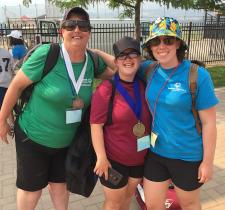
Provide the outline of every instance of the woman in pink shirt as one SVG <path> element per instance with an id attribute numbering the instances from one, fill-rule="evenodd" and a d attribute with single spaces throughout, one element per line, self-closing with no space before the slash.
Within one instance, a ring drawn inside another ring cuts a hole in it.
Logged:
<path id="1" fill-rule="evenodd" d="M 141 180 L 143 176 L 143 170 L 144 160 L 150 140 L 149 135 L 151 119 L 145 99 L 144 92 L 145 85 L 140 81 L 136 75 L 138 69 L 141 61 L 140 45 L 139 42 L 129 37 L 124 37 L 115 43 L 113 46 L 115 57 L 115 64 L 118 70 L 112 81 L 115 86 L 115 95 L 113 100 L 112 119 L 112 124 L 106 125 L 107 119 L 108 109 L 110 98 L 112 94 L 112 83 L 107 80 L 103 81 L 94 94 L 92 98 L 91 115 L 90 119 L 93 145 L 97 156 L 97 161 L 94 171 L 99 176 L 104 191 L 105 197 L 104 210 L 119 209 L 128 210 L 131 198 L 135 190 L 137 185 Z M 118 180 L 112 180 L 111 172 L 111 168 L 115 169 L 122 176 L 121 181 L 117 175 Z M 114 181 L 120 182 L 116 183 Z"/>

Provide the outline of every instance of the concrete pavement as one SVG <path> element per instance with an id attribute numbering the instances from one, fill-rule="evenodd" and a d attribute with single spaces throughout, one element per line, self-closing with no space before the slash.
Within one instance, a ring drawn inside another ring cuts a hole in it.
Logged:
<path id="1" fill-rule="evenodd" d="M 217 116 L 217 126 L 218 132 L 217 145 L 214 164 L 214 175 L 213 180 L 203 186 L 202 191 L 201 198 L 202 202 L 203 210 L 225 210 L 225 88 L 216 88 L 216 93 L 220 100 L 220 104 L 218 105 Z M 15 182 L 16 170 L 15 149 L 13 139 L 10 144 L 11 145 L 6 145 L 0 142 L 0 210 L 16 210 L 16 191 Z M 100 184 L 98 183 L 91 197 L 87 199 L 73 194 L 70 197 L 69 210 L 101 210 L 104 198 Z M 47 189 L 45 189 L 36 209 L 39 210 L 54 210 Z M 133 198 L 131 205 L 130 210 L 140 210 L 136 202 Z"/>

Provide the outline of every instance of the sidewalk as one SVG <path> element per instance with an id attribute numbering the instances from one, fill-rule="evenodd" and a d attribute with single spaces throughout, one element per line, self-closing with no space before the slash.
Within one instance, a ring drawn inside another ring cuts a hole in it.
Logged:
<path id="1" fill-rule="evenodd" d="M 216 153 L 215 157 L 214 166 L 214 175 L 213 180 L 203 186 L 201 198 L 202 202 L 203 210 L 225 210 L 225 88 L 216 89 L 216 93 L 220 100 L 217 111 L 217 125 L 218 133 Z M 16 210 L 16 190 L 15 183 L 16 169 L 15 152 L 15 148 L 12 140 L 10 145 L 6 145 L 0 142 L 0 210 Z M 100 184 L 98 183 L 91 197 L 87 199 L 73 194 L 70 197 L 69 210 L 101 210 L 103 201 L 104 199 Z M 36 209 L 39 210 L 54 210 L 46 188 L 43 193 L 39 203 Z M 130 210 L 140 210 L 136 202 L 133 198 Z"/>

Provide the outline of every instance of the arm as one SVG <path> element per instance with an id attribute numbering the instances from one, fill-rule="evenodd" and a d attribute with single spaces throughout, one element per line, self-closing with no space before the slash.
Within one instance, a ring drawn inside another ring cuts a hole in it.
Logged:
<path id="1" fill-rule="evenodd" d="M 116 72 L 117 71 L 115 71 L 108 67 L 106 67 L 105 71 L 100 75 L 98 77 L 99 79 L 104 80 L 108 79 L 112 79 L 112 78 Z"/>
<path id="2" fill-rule="evenodd" d="M 114 64 L 115 57 L 111 55 L 100 50 L 94 49 L 91 50 L 93 51 L 99 55 L 103 60 L 107 66 L 107 67 L 104 72 L 100 75 L 99 74 L 98 78 L 103 80 L 108 79 L 112 79 L 112 78 L 116 72 L 117 71 L 115 63 Z"/>
<path id="3" fill-rule="evenodd" d="M 103 128 L 103 124 L 91 124 L 91 129 L 92 141 L 95 152 L 97 157 L 97 161 L 95 166 L 94 171 L 98 176 L 102 176 L 104 173 L 106 181 L 108 178 L 108 168 L 111 167 L 111 166 L 107 158 L 104 143 Z"/>
<path id="4" fill-rule="evenodd" d="M 13 108 L 21 94 L 24 89 L 28 86 L 33 83 L 23 72 L 24 71 L 20 70 L 18 72 L 12 81 L 7 91 L 1 108 L 0 115 L 0 137 L 4 142 L 8 143 L 7 138 L 6 139 L 7 134 L 10 130 L 9 124 L 7 122 L 8 116 L 9 118 L 11 111 L 12 113 Z"/>
<path id="5" fill-rule="evenodd" d="M 202 183 L 209 181 L 212 177 L 213 171 L 213 162 L 215 153 L 216 141 L 217 132 L 216 129 L 216 110 L 215 106 L 205 110 L 199 111 L 199 114 L 202 125 L 202 129 L 203 149 L 203 160 L 199 168 L 198 178 L 200 179 L 199 182 Z"/>
<path id="6" fill-rule="evenodd" d="M 115 57 L 103 51 L 96 49 L 91 49 L 96 53 L 103 59 L 106 64 L 112 71 L 116 71 L 116 67 L 114 62 L 115 58 Z"/>
<path id="7" fill-rule="evenodd" d="M 116 67 L 115 62 L 114 64 L 115 57 L 109 54 L 97 49 L 91 50 L 93 51 L 99 55 L 103 60 L 107 66 L 107 67 L 104 72 L 103 74 L 102 72 L 102 74 L 98 76 L 98 78 L 103 80 L 107 79 L 111 79 L 113 77 L 117 70 Z"/>

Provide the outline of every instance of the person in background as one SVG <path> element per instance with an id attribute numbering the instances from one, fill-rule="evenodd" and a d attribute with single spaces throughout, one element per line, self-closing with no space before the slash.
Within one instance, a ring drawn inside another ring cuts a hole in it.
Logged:
<path id="1" fill-rule="evenodd" d="M 1 108 L 5 94 L 13 77 L 14 73 L 13 64 L 13 59 L 10 53 L 4 48 L 0 48 L 0 110 Z M 13 116 L 14 115 L 10 114 L 9 119 L 9 123 L 12 127 L 13 121 Z"/>
<path id="2" fill-rule="evenodd" d="M 92 92 L 92 87 L 94 76 L 94 64 L 89 54 L 87 54 L 86 47 L 91 34 L 91 27 L 88 13 L 83 9 L 79 7 L 74 7 L 65 12 L 61 25 L 61 30 L 62 44 L 60 45 L 61 53 L 57 59 L 56 64 L 46 76 L 40 81 L 48 52 L 50 48 L 50 44 L 42 45 L 34 51 L 18 72 L 7 90 L 0 114 L 0 137 L 2 141 L 8 143 L 6 136 L 10 129 L 7 119 L 15 104 L 24 89 L 33 83 L 38 82 L 35 86 L 31 97 L 15 125 L 15 136 L 17 159 L 17 177 L 16 184 L 18 189 L 17 194 L 17 204 L 18 210 L 34 210 L 42 193 L 42 189 L 48 186 L 53 204 L 56 210 L 68 210 L 68 204 L 69 194 L 66 187 L 65 178 L 65 159 L 67 150 L 80 123 L 82 115 L 90 103 Z M 105 64 L 101 58 L 99 58 L 99 68 L 96 74 L 101 78 L 112 77 L 113 73 Z"/>
<path id="3" fill-rule="evenodd" d="M 0 48 L 0 108 L 1 108 L 4 97 L 10 83 L 13 77 L 13 60 L 11 54 L 4 48 Z"/>
<path id="4" fill-rule="evenodd" d="M 110 99 L 112 94 L 112 85 L 110 81 L 106 80 L 102 82 L 95 92 L 92 98 L 91 114 L 90 119 L 93 145 L 97 156 L 97 161 L 94 171 L 99 176 L 105 195 L 104 210 L 128 210 L 131 199 L 135 191 L 136 187 L 143 177 L 144 160 L 150 140 L 150 126 L 151 118 L 144 95 L 144 86 L 143 82 L 139 80 L 136 74 L 140 64 L 141 60 L 140 46 L 139 42 L 129 37 L 125 37 L 114 43 L 113 48 L 115 56 L 115 63 L 118 73 L 114 76 L 113 81 L 115 84 L 115 96 L 113 101 L 112 116 L 112 124 L 107 125 L 108 108 Z M 122 179 L 117 185 L 110 182 L 110 167 L 122 174 Z"/>
<path id="5" fill-rule="evenodd" d="M 21 31 L 17 30 L 12 30 L 14 31 L 10 31 L 12 32 L 6 36 L 9 37 L 9 44 L 12 48 L 12 55 L 14 60 L 16 61 L 21 59 L 26 55 L 27 51 L 27 49 L 23 39 Z"/>
<path id="6" fill-rule="evenodd" d="M 196 108 L 198 112 L 202 128 L 202 132 L 198 132 L 192 110 L 192 99 L 189 87 L 189 77 L 191 61 L 184 59 L 185 53 L 187 46 L 182 37 L 180 26 L 176 19 L 169 17 L 163 17 L 155 20 L 150 28 L 150 33 L 148 38 L 143 45 L 144 49 L 149 53 L 151 60 L 146 61 L 141 64 L 139 74 L 143 79 L 149 66 L 153 61 L 157 61 L 157 65 L 147 77 L 146 98 L 151 113 L 153 117 L 151 139 L 151 146 L 146 158 L 144 174 L 144 188 L 145 200 L 147 208 L 153 210 L 165 210 L 165 202 L 168 188 L 171 181 L 173 182 L 182 210 L 201 210 L 200 195 L 200 187 L 212 178 L 213 168 L 213 161 L 215 152 L 216 140 L 216 104 L 219 102 L 215 95 L 212 81 L 210 75 L 204 67 L 198 67 L 197 72 L 198 72 L 196 97 Z"/>
<path id="7" fill-rule="evenodd" d="M 6 36 L 9 37 L 9 44 L 12 48 L 11 51 L 12 57 L 13 55 L 14 71 L 16 72 L 20 69 L 23 63 L 23 59 L 27 53 L 27 51 L 28 51 L 23 39 L 21 31 L 17 30 L 12 30 L 11 33 Z"/>

